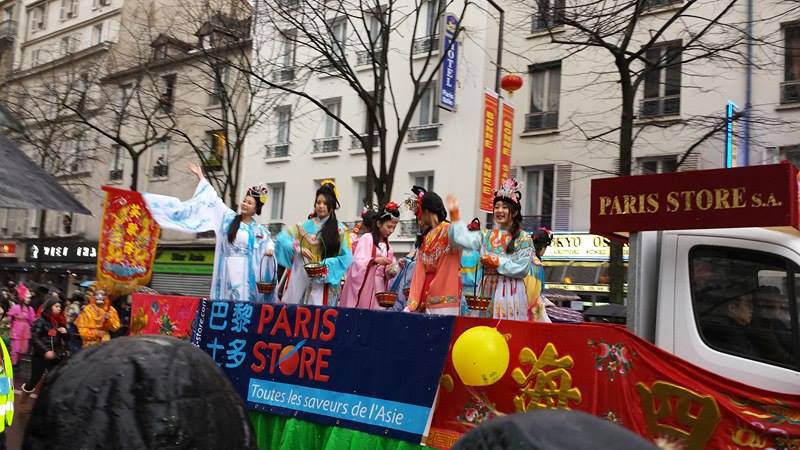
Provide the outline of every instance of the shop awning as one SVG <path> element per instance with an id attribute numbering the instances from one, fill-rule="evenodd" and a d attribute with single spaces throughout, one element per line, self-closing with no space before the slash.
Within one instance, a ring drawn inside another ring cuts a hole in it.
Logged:
<path id="1" fill-rule="evenodd" d="M 16 144 L 4 136 L 0 135 L 0 191 L 0 207 L 30 209 L 43 209 L 78 213 L 91 215 L 90 211 L 85 207 L 50 174 L 40 167 L 19 149 Z"/>

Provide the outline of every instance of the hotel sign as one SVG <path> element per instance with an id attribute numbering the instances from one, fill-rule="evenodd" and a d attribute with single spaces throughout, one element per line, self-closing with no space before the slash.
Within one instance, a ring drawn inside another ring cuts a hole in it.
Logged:
<path id="1" fill-rule="evenodd" d="M 542 260 L 591 260 L 606 261 L 609 259 L 610 249 L 606 238 L 598 235 L 581 233 L 571 234 L 563 234 L 555 233 L 552 244 L 547 248 Z M 627 259 L 629 248 L 626 243 L 623 250 L 624 258 Z"/>

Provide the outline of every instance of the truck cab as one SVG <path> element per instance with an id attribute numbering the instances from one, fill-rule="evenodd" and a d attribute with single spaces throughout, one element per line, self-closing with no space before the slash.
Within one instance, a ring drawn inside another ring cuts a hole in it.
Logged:
<path id="1" fill-rule="evenodd" d="M 629 324 L 637 334 L 650 340 L 663 349 L 708 370 L 751 386 L 777 392 L 800 394 L 800 341 L 798 292 L 800 288 L 800 233 L 793 227 L 775 228 L 746 228 L 641 232 L 632 238 L 632 251 L 636 252 L 638 262 L 629 275 L 637 301 L 629 311 Z"/>

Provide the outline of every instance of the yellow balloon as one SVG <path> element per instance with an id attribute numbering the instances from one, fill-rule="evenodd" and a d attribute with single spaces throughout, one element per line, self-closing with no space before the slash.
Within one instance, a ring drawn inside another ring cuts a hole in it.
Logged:
<path id="1" fill-rule="evenodd" d="M 466 330 L 455 341 L 452 352 L 452 360 L 454 368 L 465 386 L 487 386 L 495 383 L 502 378 L 508 368 L 510 357 L 510 352 L 505 337 L 494 328 L 483 326 L 478 326 Z"/>

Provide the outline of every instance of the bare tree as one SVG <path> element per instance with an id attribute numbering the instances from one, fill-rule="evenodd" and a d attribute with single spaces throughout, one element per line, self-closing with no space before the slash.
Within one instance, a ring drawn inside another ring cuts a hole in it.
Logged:
<path id="1" fill-rule="evenodd" d="M 690 88 L 681 76 L 703 76 L 702 65 L 713 64 L 721 69 L 739 68 L 752 62 L 747 42 L 765 43 L 769 39 L 751 34 L 738 9 L 744 2 L 740 0 L 716 0 L 712 1 L 618 0 L 607 1 L 595 0 L 534 0 L 533 30 L 548 34 L 552 44 L 558 44 L 569 58 L 578 55 L 594 62 L 591 72 L 579 74 L 588 80 L 583 89 L 605 83 L 617 104 L 597 114 L 600 118 L 577 120 L 571 117 L 570 125 L 580 139 L 603 146 L 617 149 L 618 164 L 611 172 L 619 176 L 631 175 L 635 142 L 646 137 L 648 131 L 678 126 L 696 139 L 685 147 L 677 165 L 683 164 L 702 144 L 711 139 L 724 139 L 723 133 L 729 119 L 721 114 L 676 117 L 680 109 L 681 89 Z M 624 270 L 621 243 L 611 242 L 610 296 L 612 302 L 623 303 Z M 748 104 L 746 109 L 735 114 L 733 120 L 758 120 Z M 637 95 L 642 89 L 644 94 L 637 113 Z M 774 20 L 780 13 L 776 12 L 758 20 Z M 531 28 L 531 15 L 525 15 L 526 27 Z M 781 121 L 764 118 L 764 123 Z M 607 119 L 618 113 L 618 120 Z M 581 164 L 590 169 L 595 169 L 588 164 Z"/>
<path id="2" fill-rule="evenodd" d="M 437 130 L 414 130 L 411 123 L 421 102 L 434 88 L 434 81 L 448 49 L 440 49 L 441 20 L 450 8 L 461 24 L 471 3 L 448 0 L 335 0 L 282 0 L 273 2 L 259 2 L 255 13 L 254 36 L 257 48 L 268 48 L 272 50 L 254 54 L 256 69 L 243 67 L 239 68 L 276 92 L 285 94 L 313 105 L 339 124 L 366 153 L 366 205 L 374 192 L 380 204 L 386 203 L 391 195 L 401 149 L 410 132 L 423 133 Z M 341 80 L 345 89 L 358 97 L 364 106 L 366 120 L 361 124 L 341 117 L 337 109 L 303 90 L 303 81 L 314 75 L 323 75 Z M 400 86 L 410 86 L 410 95 L 400 95 L 407 91 Z M 458 26 L 453 41 L 464 31 Z M 327 142 L 316 142 L 317 146 L 326 147 Z M 372 160 L 377 151 L 378 160 Z"/>

